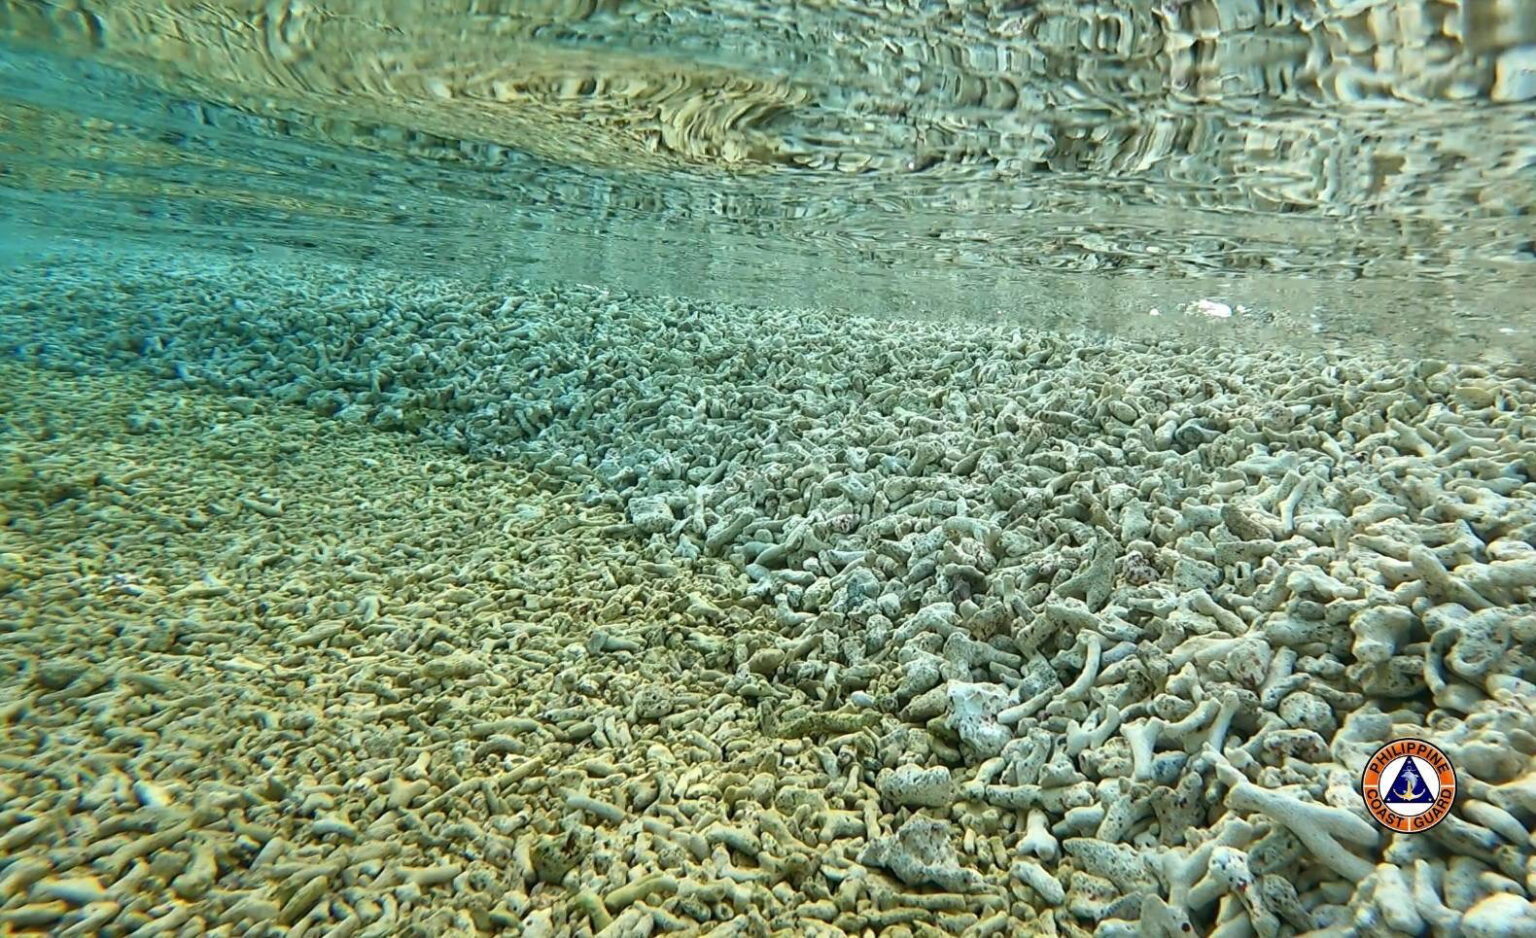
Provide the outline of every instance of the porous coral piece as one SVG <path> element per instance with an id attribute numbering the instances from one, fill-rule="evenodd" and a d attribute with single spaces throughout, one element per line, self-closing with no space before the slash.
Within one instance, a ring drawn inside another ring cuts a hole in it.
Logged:
<path id="1" fill-rule="evenodd" d="M 893 835 L 872 840 L 858 856 L 859 863 L 883 867 L 909 886 L 931 885 L 950 892 L 976 892 L 985 889 L 985 882 L 979 873 L 959 866 L 956 852 L 951 841 L 951 826 L 946 822 L 914 815 Z"/>
<path id="2" fill-rule="evenodd" d="M 913 765 L 904 765 L 892 770 L 882 772 L 877 785 L 880 794 L 894 805 L 914 807 L 945 807 L 952 803 L 956 796 L 956 788 L 949 769 L 941 766 L 926 769 Z"/>
<path id="3" fill-rule="evenodd" d="M 949 708 L 948 725 L 959 737 L 963 752 L 977 761 L 997 756 L 1013 737 L 1012 730 L 998 722 L 998 716 L 1008 703 L 1008 691 L 999 685 L 951 681 L 947 687 Z"/>
<path id="4" fill-rule="evenodd" d="M 1073 858 L 1089 873 L 1114 883 L 1120 895 L 1153 889 L 1156 885 L 1151 868 L 1140 852 L 1131 846 L 1099 839 L 1078 837 L 1065 840 L 1062 845 L 1067 854 Z"/>
<path id="5" fill-rule="evenodd" d="M 638 496 L 630 500 L 628 507 L 630 522 L 641 532 L 647 534 L 668 532 L 677 521 L 666 497 L 661 495 Z"/>

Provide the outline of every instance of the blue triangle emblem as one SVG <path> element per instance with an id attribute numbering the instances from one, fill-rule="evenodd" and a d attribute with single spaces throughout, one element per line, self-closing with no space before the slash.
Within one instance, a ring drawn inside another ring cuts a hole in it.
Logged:
<path id="1" fill-rule="evenodd" d="M 1417 765 L 1418 759 L 1410 756 L 1389 786 L 1383 786 L 1383 801 L 1390 803 L 1407 804 L 1428 804 L 1434 802 L 1434 795 L 1420 773 Z"/>

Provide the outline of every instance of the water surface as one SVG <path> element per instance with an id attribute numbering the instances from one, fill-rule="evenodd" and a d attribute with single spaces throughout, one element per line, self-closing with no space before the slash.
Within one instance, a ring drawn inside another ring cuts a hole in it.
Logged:
<path id="1" fill-rule="evenodd" d="M 417 4 L 88 0 L 69 7 L 14 1 L 0 8 L 0 149 L 12 236 L 168 240 L 249 250 L 294 249 L 464 276 L 548 278 L 726 300 L 835 307 L 880 314 L 1009 317 L 1047 325 L 1187 329 L 1287 343 L 1395 343 L 1416 351 L 1508 358 L 1524 350 L 1536 312 L 1536 257 L 1530 213 L 1536 197 L 1536 23 L 1520 3 L 1040 3 L 638 3 L 578 0 Z M 1201 299 L 1236 310 L 1226 323 L 1202 314 Z"/>

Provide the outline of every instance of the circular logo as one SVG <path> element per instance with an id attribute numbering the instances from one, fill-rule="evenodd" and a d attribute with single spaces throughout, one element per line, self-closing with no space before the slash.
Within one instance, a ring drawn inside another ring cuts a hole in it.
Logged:
<path id="1" fill-rule="evenodd" d="M 1362 777 L 1361 790 L 1368 810 L 1379 823 L 1390 830 L 1406 833 L 1425 831 L 1435 826 L 1449 814 L 1457 793 L 1457 783 L 1454 770 L 1446 754 L 1435 745 L 1418 739 L 1399 739 L 1382 746 L 1368 760 Z"/>

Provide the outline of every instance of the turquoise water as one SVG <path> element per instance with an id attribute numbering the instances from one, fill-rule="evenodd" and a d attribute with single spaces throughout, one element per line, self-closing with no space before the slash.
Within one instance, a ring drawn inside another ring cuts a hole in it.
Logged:
<path id="1" fill-rule="evenodd" d="M 1459 937 L 1536 934 L 1536 234 L 1536 21 L 1524 3 L 983 3 L 265 0 L 11 0 L 0 17 L 0 933 L 70 936 L 695 936 Z"/>
<path id="2" fill-rule="evenodd" d="M 1257 311 L 1226 326 L 1278 343 L 1367 341 L 1389 335 L 1428 353 L 1486 354 L 1529 333 L 1533 272 L 1529 216 L 1536 193 L 1529 26 L 1516 3 L 1469 10 L 1421 4 L 1320 8 L 1209 4 L 995 7 L 717 4 L 705 11 L 664 4 L 514 4 L 419 11 L 385 4 L 183 6 L 136 2 L 76 10 L 18 2 L 4 12 L 7 188 L 14 238 L 102 238 L 258 250 L 277 248 L 465 276 L 530 276 L 724 300 L 843 308 L 863 313 L 1013 318 L 1115 329 L 1204 298 Z"/>

